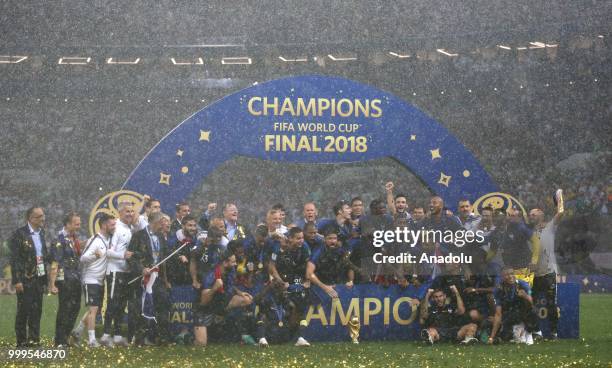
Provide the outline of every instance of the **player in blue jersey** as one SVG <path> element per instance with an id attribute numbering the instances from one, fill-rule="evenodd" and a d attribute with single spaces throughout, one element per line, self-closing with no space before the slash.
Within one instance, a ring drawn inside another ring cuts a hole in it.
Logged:
<path id="1" fill-rule="evenodd" d="M 491 334 L 488 340 L 489 343 L 493 343 L 499 333 L 501 338 L 506 340 L 512 337 L 514 342 L 525 343 L 529 345 L 533 344 L 533 339 L 532 332 L 537 331 L 538 318 L 533 305 L 533 301 L 531 295 L 531 289 L 528 283 L 522 280 L 516 278 L 514 269 L 510 267 L 505 267 L 502 271 L 500 285 L 494 289 L 494 297 L 496 306 L 494 320 Z"/>
<path id="2" fill-rule="evenodd" d="M 337 233 L 332 229 L 328 229 L 324 235 L 325 246 L 316 250 L 309 259 L 306 270 L 306 276 L 313 284 L 319 287 L 332 298 L 339 297 L 334 287 L 337 284 L 344 284 L 350 288 L 353 286 L 354 278 L 354 272 L 351 267 L 347 258 L 346 250 L 339 245 Z"/>
<path id="3" fill-rule="evenodd" d="M 224 317 L 233 309 L 247 307 L 253 303 L 253 299 L 251 295 L 236 288 L 234 284 L 236 276 L 236 256 L 227 251 L 221 258 L 220 262 L 204 276 L 199 294 L 199 302 L 194 309 L 194 326 L 195 344 L 201 346 L 206 346 L 208 341 L 208 329 L 215 325 L 222 325 L 224 321 Z"/>
<path id="4" fill-rule="evenodd" d="M 305 279 L 306 269 L 306 265 L 311 254 L 308 246 L 304 242 L 304 235 L 302 230 L 298 227 L 293 227 L 287 233 L 287 238 L 279 242 L 271 256 L 269 264 L 269 272 L 273 279 L 282 283 L 287 291 L 289 299 L 296 306 L 293 310 L 292 322 L 293 328 L 299 322 L 300 325 L 305 325 L 304 315 L 309 305 L 309 300 L 310 282 Z M 296 346 L 309 346 L 310 344 L 300 335 L 296 342 Z"/>

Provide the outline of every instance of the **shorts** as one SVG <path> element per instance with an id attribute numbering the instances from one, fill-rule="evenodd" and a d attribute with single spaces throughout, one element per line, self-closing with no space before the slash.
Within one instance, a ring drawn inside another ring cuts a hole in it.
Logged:
<path id="1" fill-rule="evenodd" d="M 540 293 L 544 294 L 548 297 L 549 295 L 553 297 L 553 300 L 556 299 L 556 273 L 550 273 L 548 274 L 534 277 L 534 281 L 532 289 L 532 295 L 536 296 Z"/>
<path id="2" fill-rule="evenodd" d="M 310 288 L 305 288 L 298 292 L 289 292 L 287 295 L 292 304 L 295 306 L 297 312 L 301 315 L 303 315 L 312 303 L 312 296 L 310 292 Z M 313 303 L 316 304 L 318 303 Z"/>
<path id="3" fill-rule="evenodd" d="M 475 296 L 472 296 L 464 299 L 464 303 L 466 312 L 473 310 L 478 311 L 482 316 L 486 317 L 490 315 L 488 300 L 486 295 L 479 295 Z M 469 312 L 465 314 L 469 316 Z"/>
<path id="4" fill-rule="evenodd" d="M 290 329 L 286 324 L 282 327 L 278 327 L 277 323 L 268 322 L 265 331 L 265 336 L 269 343 L 274 344 L 281 344 L 286 343 L 292 340 L 293 334 Z"/>
<path id="5" fill-rule="evenodd" d="M 450 327 L 448 328 L 436 327 L 439 337 L 439 341 L 444 342 L 453 342 L 457 340 L 457 335 L 460 328 L 458 327 Z"/>
<path id="6" fill-rule="evenodd" d="M 85 297 L 85 306 L 92 306 L 101 307 L 103 299 L 104 291 L 104 286 L 96 284 L 86 284 L 83 286 Z"/>
<path id="7" fill-rule="evenodd" d="M 221 321 L 226 313 L 226 309 L 233 295 L 227 295 L 227 293 L 220 294 L 216 294 L 208 305 L 197 305 L 193 311 L 194 327 L 209 327 L 217 322 Z"/>
<path id="8" fill-rule="evenodd" d="M 215 314 L 207 312 L 201 308 L 197 308 L 194 312 L 193 315 L 194 327 L 208 327 L 212 326 L 217 318 Z"/>

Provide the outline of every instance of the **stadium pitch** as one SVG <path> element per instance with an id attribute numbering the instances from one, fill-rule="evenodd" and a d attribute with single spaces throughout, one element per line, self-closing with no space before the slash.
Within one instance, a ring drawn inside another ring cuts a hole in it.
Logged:
<path id="1" fill-rule="evenodd" d="M 25 364 L 44 366 L 118 367 L 128 366 L 141 367 L 356 367 L 580 367 L 612 367 L 612 295 L 592 295 L 582 294 L 580 308 L 580 320 L 581 338 L 572 340 L 542 341 L 532 346 L 516 345 L 510 343 L 494 346 L 479 345 L 465 346 L 442 344 L 431 347 L 418 342 L 395 341 L 379 342 L 363 342 L 358 345 L 348 343 L 314 343 L 310 348 L 298 348 L 291 345 L 274 345 L 266 349 L 250 346 L 213 344 L 205 348 L 188 346 L 136 347 L 106 349 L 72 348 L 65 360 L 29 362 Z M 16 304 L 14 296 L 0 296 L 0 308 L 3 316 L 0 320 L 0 345 L 4 348 L 13 347 L 15 340 L 13 327 Z M 57 297 L 47 296 L 45 302 L 41 325 L 44 346 L 51 346 L 57 307 Z M 23 362 L 9 362 L 8 366 L 23 366 Z M 5 360 L 2 365 L 7 366 Z"/>

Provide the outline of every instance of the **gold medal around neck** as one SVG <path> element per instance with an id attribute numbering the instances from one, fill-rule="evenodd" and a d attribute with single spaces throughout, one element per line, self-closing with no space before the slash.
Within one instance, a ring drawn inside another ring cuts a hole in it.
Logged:
<path id="1" fill-rule="evenodd" d="M 258 265 L 258 269 L 263 269 L 263 263 L 260 262 Z"/>
<path id="2" fill-rule="evenodd" d="M 283 327 L 284 325 L 285 324 L 281 321 L 279 321 L 278 324 L 279 327 Z"/>

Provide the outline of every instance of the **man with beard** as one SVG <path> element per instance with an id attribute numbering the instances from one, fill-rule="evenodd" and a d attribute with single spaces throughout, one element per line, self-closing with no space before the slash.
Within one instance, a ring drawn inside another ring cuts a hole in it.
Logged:
<path id="1" fill-rule="evenodd" d="M 191 285 L 195 288 L 199 290 L 200 286 L 200 281 L 193 282 L 190 264 L 191 252 L 196 249 L 197 237 L 197 219 L 192 215 L 187 215 L 182 218 L 183 222 L 180 233 L 180 240 L 172 236 L 174 233 L 169 237 L 168 253 L 170 254 L 184 244 L 187 244 L 181 250 L 166 262 L 167 278 L 170 287 L 182 287 Z M 176 341 L 181 344 L 189 338 L 187 329 L 183 328 L 180 333 L 176 336 Z"/>
<path id="2" fill-rule="evenodd" d="M 151 289 L 154 309 L 153 316 L 144 317 L 143 307 L 143 295 L 145 291 L 140 279 L 131 285 L 131 299 L 129 308 L 128 331 L 128 341 L 132 336 L 136 336 L 135 343 L 141 346 L 147 338 L 149 342 L 155 341 L 156 336 L 162 342 L 167 342 L 169 338 L 168 333 L 168 313 L 170 309 L 167 278 L 165 266 L 153 267 L 167 255 L 167 243 L 161 234 L 164 226 L 164 218 L 162 212 L 152 212 L 147 219 L 147 226 L 133 235 L 128 248 L 133 254 L 128 263 L 130 270 L 130 279 L 141 276 L 145 279 L 153 278 Z"/>
<path id="3" fill-rule="evenodd" d="M 303 231 L 298 227 L 294 227 L 287 232 L 287 242 L 282 242 L 276 247 L 271 256 L 269 264 L 269 272 L 273 279 L 283 283 L 284 287 L 287 291 L 291 302 L 295 305 L 294 314 L 291 319 L 294 322 L 292 327 L 295 327 L 298 320 L 300 325 L 306 325 L 304 318 L 306 310 L 309 305 L 309 296 L 310 282 L 305 280 L 306 266 L 311 254 L 309 248 L 304 242 L 304 238 Z M 295 346 L 307 346 L 311 345 L 302 336 L 299 336 L 296 342 Z"/>
<path id="4" fill-rule="evenodd" d="M 197 235 L 197 227 L 196 218 L 191 215 L 187 215 L 183 217 L 182 232 L 182 237 L 180 240 L 176 240 L 176 244 L 169 246 L 168 252 L 171 253 L 184 244 L 188 244 L 181 249 L 178 253 L 167 261 L 168 281 L 172 286 L 184 286 L 193 284 L 190 269 L 190 262 L 191 252 L 196 249 Z M 195 286 L 199 289 L 199 285 L 193 285 Z"/>
<path id="5" fill-rule="evenodd" d="M 542 294 L 545 296 L 547 312 L 547 317 L 550 323 L 552 337 L 556 340 L 557 334 L 558 312 L 556 302 L 556 279 L 558 272 L 558 266 L 555 251 L 555 235 L 557 227 L 564 213 L 562 207 L 558 203 L 556 213 L 552 220 L 547 222 L 543 210 L 536 208 L 532 209 L 529 214 L 530 223 L 533 227 L 536 235 L 540 238 L 540 255 L 535 255 L 537 259 L 533 288 L 534 295 Z"/>
<path id="6" fill-rule="evenodd" d="M 209 330 L 214 325 L 223 328 L 224 317 L 232 310 L 247 307 L 253 303 L 253 297 L 248 293 L 241 291 L 235 287 L 235 276 L 236 256 L 229 252 L 225 252 L 220 261 L 214 268 L 207 273 L 201 282 L 202 287 L 198 294 L 198 298 L 199 302 L 194 313 L 194 326 L 195 344 L 199 346 L 207 346 Z M 239 323 L 238 328 L 245 328 L 245 326 Z"/>
<path id="7" fill-rule="evenodd" d="M 344 283 L 346 287 L 352 288 L 354 279 L 354 272 L 349 265 L 346 252 L 339 244 L 337 233 L 332 229 L 328 229 L 324 236 L 324 240 L 325 246 L 318 249 L 312 254 L 307 264 L 306 273 L 306 278 L 313 284 L 319 287 L 332 298 L 337 298 L 338 294 L 334 288 L 335 285 Z"/>
<path id="8" fill-rule="evenodd" d="M 65 217 L 63 221 L 64 226 L 59 234 L 57 243 L 50 247 L 49 252 L 52 259 L 50 277 L 50 290 L 53 294 L 58 293 L 58 308 L 56 320 L 55 340 L 54 342 L 55 346 L 67 346 L 69 335 L 73 328 L 79 313 L 81 302 L 81 279 L 79 271 L 79 261 L 81 253 L 81 249 L 78 234 L 81 224 L 80 216 L 75 212 L 69 212 Z"/>
<path id="9" fill-rule="evenodd" d="M 477 341 L 475 334 L 477 329 L 477 325 L 473 323 L 464 323 L 462 316 L 466 313 L 461 296 L 456 286 L 452 285 L 450 289 L 456 299 L 456 304 L 448 304 L 446 292 L 440 289 L 428 289 L 426 296 L 421 304 L 420 323 L 426 329 L 422 330 L 421 337 L 427 342 L 433 345 L 436 342 L 455 341 L 459 341 L 463 344 L 469 344 Z M 430 304 L 430 298 L 433 303 Z"/>

